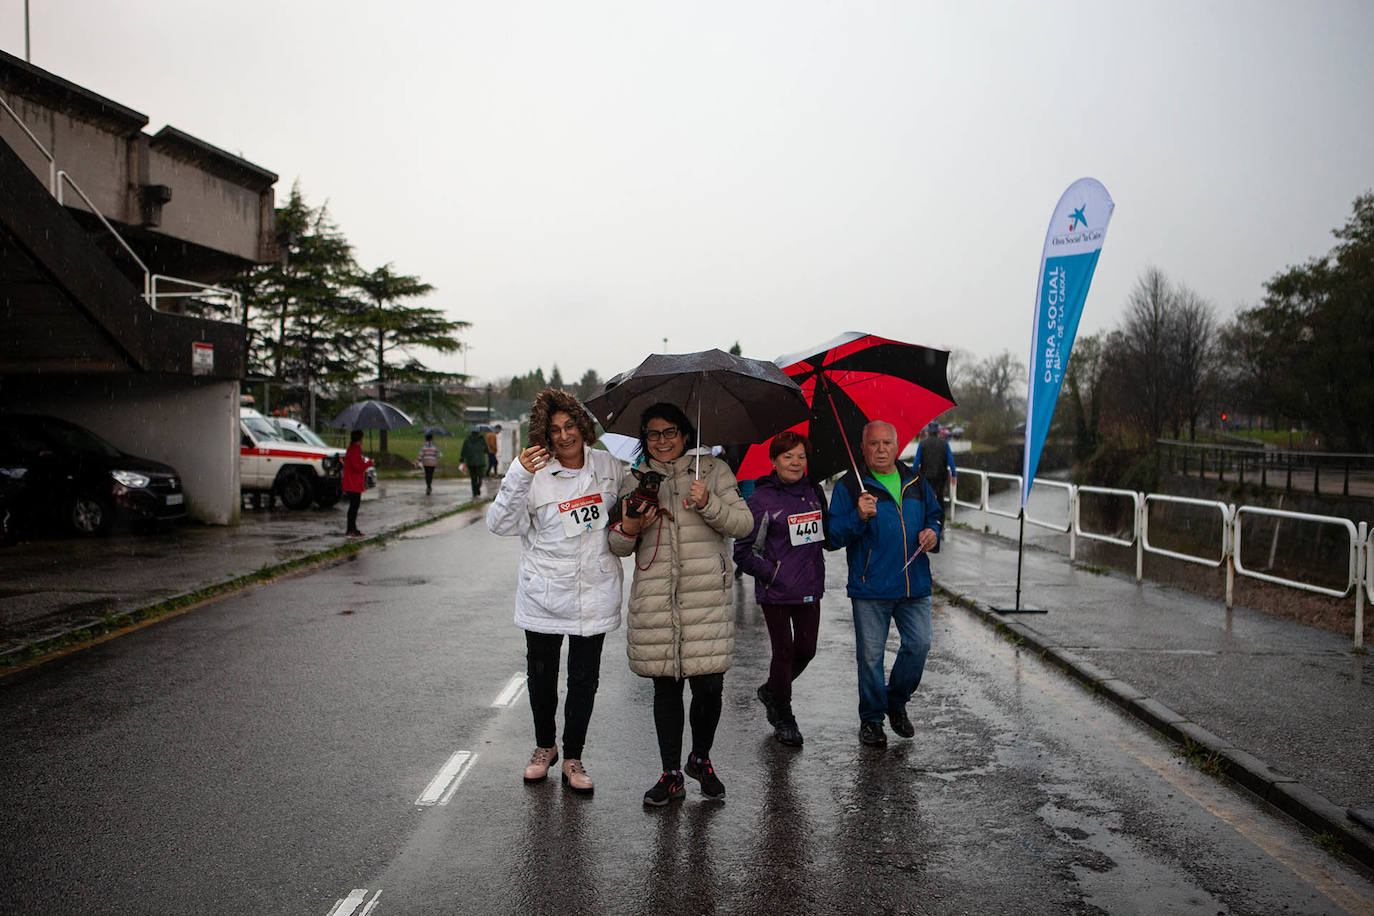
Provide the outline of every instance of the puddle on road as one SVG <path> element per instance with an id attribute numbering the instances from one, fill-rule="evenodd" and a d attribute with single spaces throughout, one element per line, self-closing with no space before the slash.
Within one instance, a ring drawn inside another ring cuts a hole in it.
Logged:
<path id="1" fill-rule="evenodd" d="M 1084 901 L 1109 913 L 1142 912 L 1212 916 L 1230 912 L 1227 906 L 1201 888 L 1180 878 L 1178 871 L 1162 865 L 1123 835 L 1121 817 L 1101 800 L 1082 798 L 1082 788 L 1076 785 L 1072 790 L 1080 807 L 1072 810 L 1050 801 L 1037 810 L 1036 814 L 1065 841 L 1097 855 L 1070 865 L 1084 894 Z M 1052 795 L 1056 787 L 1042 786 Z"/>
<path id="2" fill-rule="evenodd" d="M 420 576 L 402 576 L 394 577 L 360 580 L 355 580 L 354 584 L 361 586 L 387 588 L 421 586 L 429 583 L 430 579 Z"/>
<path id="3" fill-rule="evenodd" d="M 461 530 L 485 518 L 485 513 L 464 512 L 447 518 L 409 530 L 398 536 L 399 540 L 421 539 L 437 535 L 446 534 Z"/>

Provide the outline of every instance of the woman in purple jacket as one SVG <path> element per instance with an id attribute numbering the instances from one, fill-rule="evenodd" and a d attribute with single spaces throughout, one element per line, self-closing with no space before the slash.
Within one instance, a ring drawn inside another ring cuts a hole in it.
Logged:
<path id="1" fill-rule="evenodd" d="M 769 680 L 756 690 L 778 741 L 787 746 L 802 746 L 803 740 L 791 708 L 792 684 L 815 656 L 820 615 L 819 603 L 824 587 L 825 499 L 806 473 L 812 445 L 806 437 L 788 430 L 774 437 L 768 450 L 775 470 L 759 480 L 749 502 L 755 524 L 753 532 L 735 543 L 734 558 L 738 566 L 756 579 L 756 598 L 764 614 L 773 648 Z"/>

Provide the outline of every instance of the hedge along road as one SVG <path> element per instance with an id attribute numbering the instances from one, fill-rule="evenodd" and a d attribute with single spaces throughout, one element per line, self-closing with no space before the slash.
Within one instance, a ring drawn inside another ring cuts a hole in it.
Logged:
<path id="1" fill-rule="evenodd" d="M 18 913 L 239 911 L 299 913 L 546 912 L 1065 912 L 1374 912 L 1374 887 L 1304 834 L 1178 757 L 1170 746 L 958 609 L 938 602 L 927 680 L 910 708 L 918 736 L 878 752 L 858 745 L 852 634 L 839 557 L 831 557 L 818 658 L 797 683 L 795 704 L 807 745 L 798 752 L 774 743 L 753 693 L 768 665 L 767 633 L 747 588 L 737 588 L 738 652 L 713 759 L 728 791 L 724 803 L 704 801 L 693 783 L 683 803 L 646 811 L 640 797 L 658 776 L 649 684 L 625 668 L 623 629 L 608 637 L 585 760 L 598 788 L 591 799 L 566 793 L 555 780 L 527 788 L 519 777 L 534 740 L 520 680 L 524 640 L 509 618 L 519 542 L 493 537 L 469 511 L 367 548 L 349 560 L 233 595 L 185 615 L 24 673 L 0 686 L 0 744 L 8 788 L 0 803 L 11 836 L 0 858 L 9 909 Z"/>

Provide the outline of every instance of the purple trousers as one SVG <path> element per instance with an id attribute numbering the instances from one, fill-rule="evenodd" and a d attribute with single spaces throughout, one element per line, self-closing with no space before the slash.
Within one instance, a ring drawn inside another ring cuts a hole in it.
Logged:
<path id="1" fill-rule="evenodd" d="M 761 604 L 770 638 L 772 653 L 768 683 L 775 703 L 791 705 L 792 683 L 805 669 L 816 653 L 820 615 L 819 603 L 806 604 Z"/>

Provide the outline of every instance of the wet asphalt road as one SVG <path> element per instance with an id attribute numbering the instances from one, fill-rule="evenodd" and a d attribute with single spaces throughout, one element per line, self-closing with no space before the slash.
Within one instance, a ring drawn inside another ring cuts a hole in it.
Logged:
<path id="1" fill-rule="evenodd" d="M 658 776 L 649 684 L 627 672 L 622 630 L 608 636 L 585 761 L 598 786 L 590 800 L 567 793 L 554 781 L 527 788 L 519 776 L 533 743 L 527 701 L 504 690 L 523 671 L 523 640 L 508 611 L 519 543 L 492 536 L 467 512 L 328 568 L 266 584 L 0 684 L 0 813 L 9 834 L 0 858 L 4 913 L 766 913 L 1374 913 L 1374 886 L 1324 853 L 1314 839 L 1182 760 L 1153 734 L 955 608 L 937 605 L 934 649 L 912 712 L 918 736 L 880 751 L 858 746 L 852 644 L 840 558 L 832 556 L 818 658 L 797 685 L 795 704 L 807 745 L 799 753 L 774 743 L 752 690 L 765 677 L 768 641 L 750 589 L 738 591 L 737 662 L 726 678 L 726 707 L 713 757 L 728 792 L 724 803 L 704 802 L 693 782 L 683 803 L 646 811 L 639 798 Z M 457 780 L 438 778 L 453 762 Z"/>

